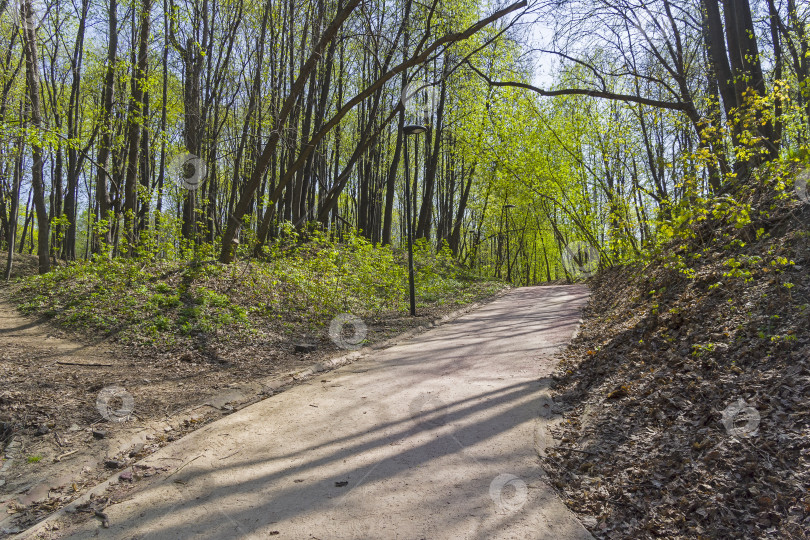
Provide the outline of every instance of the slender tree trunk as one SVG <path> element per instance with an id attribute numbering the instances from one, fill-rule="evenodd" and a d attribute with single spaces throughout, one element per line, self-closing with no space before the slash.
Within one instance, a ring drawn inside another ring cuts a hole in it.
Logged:
<path id="1" fill-rule="evenodd" d="M 730 119 L 733 109 L 739 105 L 734 85 L 734 80 L 726 51 L 723 24 L 719 7 L 718 0 L 703 0 L 706 14 L 707 38 L 707 44 L 712 67 L 717 76 L 721 96 L 726 116 Z"/>
<path id="2" fill-rule="evenodd" d="M 391 245 L 391 240 L 394 202 L 396 187 L 396 178 L 399 167 L 403 140 L 404 114 L 404 108 L 402 108 L 399 114 L 396 143 L 394 154 L 389 170 L 386 183 L 386 194 L 383 220 L 382 241 L 382 245 Z M 407 79 L 404 74 L 403 80 Z M 407 83 L 403 82 L 403 87 Z"/>
<path id="3" fill-rule="evenodd" d="M 71 90 L 67 114 L 68 138 L 72 140 L 77 139 L 79 134 L 79 115 L 81 70 L 83 58 L 85 29 L 90 0 L 82 0 L 78 31 L 76 38 L 73 56 L 71 63 L 72 79 Z M 68 162 L 67 189 L 65 196 L 65 212 L 68 222 L 68 226 L 63 249 L 63 255 L 66 260 L 74 260 L 77 225 L 77 212 L 78 178 L 82 162 L 78 149 L 70 145 L 67 151 Z"/>
<path id="4" fill-rule="evenodd" d="M 29 189 L 27 197 L 27 201 L 25 206 L 24 219 L 24 225 L 21 237 L 19 251 L 23 253 L 25 245 L 25 239 L 28 232 L 28 227 L 31 222 L 33 218 L 33 211 L 31 207 L 32 190 Z"/>
<path id="5" fill-rule="evenodd" d="M 125 236 L 128 243 L 127 249 L 130 256 L 137 239 L 136 225 L 135 221 L 137 208 L 137 192 L 136 188 L 139 163 L 138 157 L 140 146 L 141 127 L 144 121 L 144 84 L 148 66 L 148 55 L 150 20 L 152 0 L 142 0 L 140 15 L 140 27 L 138 41 L 138 54 L 136 64 L 133 68 L 131 79 L 131 98 L 128 113 L 128 151 L 124 201 Z"/>
<path id="6" fill-rule="evenodd" d="M 168 55 L 169 49 L 168 45 L 169 19 L 168 0 L 164 0 L 163 4 L 164 40 L 165 44 L 162 57 L 162 90 L 160 130 L 161 134 L 161 147 L 159 167 L 157 183 L 157 196 L 156 209 L 158 214 L 162 213 L 163 203 L 163 198 L 167 152 L 166 138 L 167 116 L 168 88 Z M 159 215 L 156 219 L 156 229 L 158 226 Z"/>
<path id="7" fill-rule="evenodd" d="M 781 81 L 783 76 L 783 51 L 782 49 L 779 28 L 779 15 L 773 0 L 768 0 L 769 18 L 769 24 L 774 55 L 773 78 L 776 81 Z M 783 125 L 781 118 L 783 106 L 781 98 L 776 97 L 774 116 L 776 120 L 774 126 L 774 142 L 777 146 L 781 144 Z"/>
<path id="8" fill-rule="evenodd" d="M 149 202 L 151 199 L 151 169 L 152 159 L 150 150 L 149 131 L 147 123 L 149 118 L 149 94 L 147 90 L 143 96 L 143 105 L 142 120 L 143 118 L 142 132 L 140 138 L 140 160 L 139 169 L 140 189 L 144 196 L 138 196 L 138 222 L 137 227 L 139 232 L 148 229 Z M 144 74 L 144 78 L 148 78 L 148 64 Z"/>
<path id="9" fill-rule="evenodd" d="M 441 141 L 443 134 L 443 119 L 446 95 L 446 66 L 443 70 L 439 102 L 436 117 L 436 125 L 432 131 L 433 139 L 433 147 L 429 155 L 426 151 L 425 159 L 427 163 L 423 189 L 423 198 L 417 224 L 415 238 L 424 238 L 429 239 L 431 230 L 433 209 L 433 200 L 436 181 L 438 162 L 441 149 Z"/>
<path id="10" fill-rule="evenodd" d="M 18 216 L 20 188 L 20 183 L 22 168 L 22 150 L 15 161 L 13 175 L 13 182 L 11 194 L 11 207 L 9 211 L 9 215 L 7 233 L 7 263 L 4 275 L 5 281 L 9 281 L 11 275 L 13 264 L 13 258 L 15 247 Z M 22 141 L 20 141 L 20 146 L 22 149 Z"/>
<path id="11" fill-rule="evenodd" d="M 724 12 L 726 23 L 726 36 L 730 62 L 734 79 L 734 86 L 738 107 L 746 106 L 746 92 L 750 89 L 760 96 L 766 96 L 768 92 L 763 75 L 751 12 L 748 0 L 727 0 L 724 4 Z M 774 141 L 774 132 L 773 125 L 770 120 L 764 120 L 755 128 L 764 139 L 767 145 L 765 155 L 767 159 L 772 159 L 779 153 Z M 759 159 L 755 158 L 745 165 L 742 170 L 747 170 L 749 166 L 757 163 Z M 752 100 L 754 96 L 748 96 L 748 101 Z M 762 114 L 757 114 L 757 119 L 761 118 Z"/>
<path id="12" fill-rule="evenodd" d="M 112 112 L 115 78 L 115 67 L 117 51 L 118 34 L 117 21 L 117 0 L 108 0 L 109 25 L 108 30 L 108 44 L 105 73 L 101 95 L 101 138 L 97 158 L 96 195 L 99 211 L 99 220 L 107 221 L 103 237 L 98 238 L 94 246 L 94 252 L 100 252 L 102 243 L 108 246 L 112 243 L 111 233 L 113 228 L 112 218 L 109 214 L 112 207 L 107 181 L 111 179 L 108 173 L 110 150 L 112 139 Z"/>
<path id="13" fill-rule="evenodd" d="M 449 242 L 449 247 L 455 255 L 458 255 L 458 250 L 465 211 L 476 167 L 474 162 L 468 174 L 469 176 L 460 198 L 452 233 L 451 234 Z"/>
<path id="14" fill-rule="evenodd" d="M 49 225 L 48 212 L 46 207 L 43 174 L 42 148 L 36 142 L 32 147 L 32 185 L 38 225 L 38 251 L 39 273 L 44 274 L 50 271 L 49 244 Z M 24 52 L 26 59 L 26 78 L 30 108 L 31 125 L 35 131 L 39 131 L 42 127 L 37 47 L 36 38 L 36 26 L 30 25 L 23 28 L 24 42 Z M 28 15 L 33 13 L 32 0 L 20 0 L 23 16 L 30 19 Z"/>

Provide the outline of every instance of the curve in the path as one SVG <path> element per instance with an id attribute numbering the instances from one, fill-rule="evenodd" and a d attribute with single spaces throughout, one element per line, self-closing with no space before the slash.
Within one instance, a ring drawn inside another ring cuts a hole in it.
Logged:
<path id="1" fill-rule="evenodd" d="M 184 462 L 174 474 L 145 483 L 128 500 L 107 508 L 111 528 L 101 529 L 97 521 L 60 529 L 76 538 L 201 539 L 289 538 L 352 539 L 578 539 L 591 537 L 545 483 L 534 443 L 536 427 L 548 405 L 547 380 L 555 364 L 553 355 L 566 344 L 576 330 L 588 292 L 585 286 L 545 286 L 519 289 L 455 321 L 252 406 L 197 431 L 146 459 L 155 465 Z"/>

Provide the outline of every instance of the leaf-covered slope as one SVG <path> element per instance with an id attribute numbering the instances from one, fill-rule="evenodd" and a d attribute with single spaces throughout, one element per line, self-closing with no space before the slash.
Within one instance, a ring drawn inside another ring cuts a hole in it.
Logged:
<path id="1" fill-rule="evenodd" d="M 558 445 L 543 459 L 555 485 L 593 533 L 599 538 L 806 538 L 810 529 L 810 320 L 810 206 L 781 197 L 751 193 L 743 203 L 757 210 L 741 223 L 737 212 L 707 212 L 708 218 L 695 221 L 649 265 L 614 269 L 594 278 L 592 296 L 580 334 L 570 348 L 556 377 L 555 396 L 566 418 L 556 434 Z"/>

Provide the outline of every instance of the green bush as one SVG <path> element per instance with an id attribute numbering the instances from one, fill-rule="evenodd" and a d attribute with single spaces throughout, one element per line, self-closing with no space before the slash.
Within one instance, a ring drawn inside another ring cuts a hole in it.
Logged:
<path id="1" fill-rule="evenodd" d="M 17 283 L 14 294 L 24 312 L 51 315 L 63 325 L 104 333 L 115 333 L 125 342 L 148 342 L 157 345 L 172 345 L 199 334 L 248 335 L 267 322 L 278 322 L 322 326 L 338 313 L 348 312 L 362 317 L 383 313 L 405 312 L 408 306 L 407 253 L 387 246 L 375 246 L 355 232 L 346 234 L 338 243 L 330 241 L 317 231 L 310 232 L 308 240 L 303 244 L 292 230 L 289 235 L 268 246 L 265 260 L 252 259 L 228 265 L 194 259 L 190 250 L 186 254 L 193 260 L 161 259 L 156 256 L 162 245 L 158 241 L 139 251 L 140 255 L 129 259 L 98 257 L 92 262 L 80 261 L 55 269 L 49 274 L 25 278 Z M 458 266 L 446 245 L 436 254 L 428 241 L 420 240 L 414 246 L 417 298 L 419 305 L 462 305 L 499 289 L 503 284 L 478 282 Z M 196 254 L 212 252 L 208 249 L 198 249 Z"/>

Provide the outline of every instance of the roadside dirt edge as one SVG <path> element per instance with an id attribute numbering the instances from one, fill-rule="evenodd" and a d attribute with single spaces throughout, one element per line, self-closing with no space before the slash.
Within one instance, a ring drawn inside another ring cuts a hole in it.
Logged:
<path id="1" fill-rule="evenodd" d="M 313 364 L 303 369 L 292 372 L 280 377 L 273 377 L 256 381 L 252 386 L 257 390 L 242 401 L 227 401 L 233 408 L 232 412 L 240 410 L 288 389 L 319 374 L 325 373 L 360 360 L 380 350 L 386 349 L 416 336 L 428 330 L 452 321 L 502 297 L 513 289 L 505 288 L 485 300 L 474 303 L 452 312 L 429 323 L 403 333 L 381 343 Z M 126 469 L 117 471 L 109 477 L 66 505 L 55 511 L 34 525 L 14 536 L 15 540 L 34 538 L 38 534 L 48 531 L 53 523 L 66 514 L 74 512 L 93 498 L 101 495 L 111 486 L 118 484 L 120 475 L 127 470 L 132 470 L 148 458 L 150 454 L 129 465 Z M 146 440 L 147 436 L 159 433 L 169 424 L 179 424 L 194 419 L 195 415 L 191 411 L 204 407 L 218 407 L 209 400 L 205 402 L 177 413 L 166 420 L 155 422 L 140 432 L 134 439 L 128 440 L 118 448 L 122 452 L 134 444 Z M 161 471 L 168 476 L 183 467 L 185 463 L 175 465 Z M 190 432 L 161 448 L 182 441 Z M 203 425 L 208 426 L 220 420 L 218 419 Z"/>

